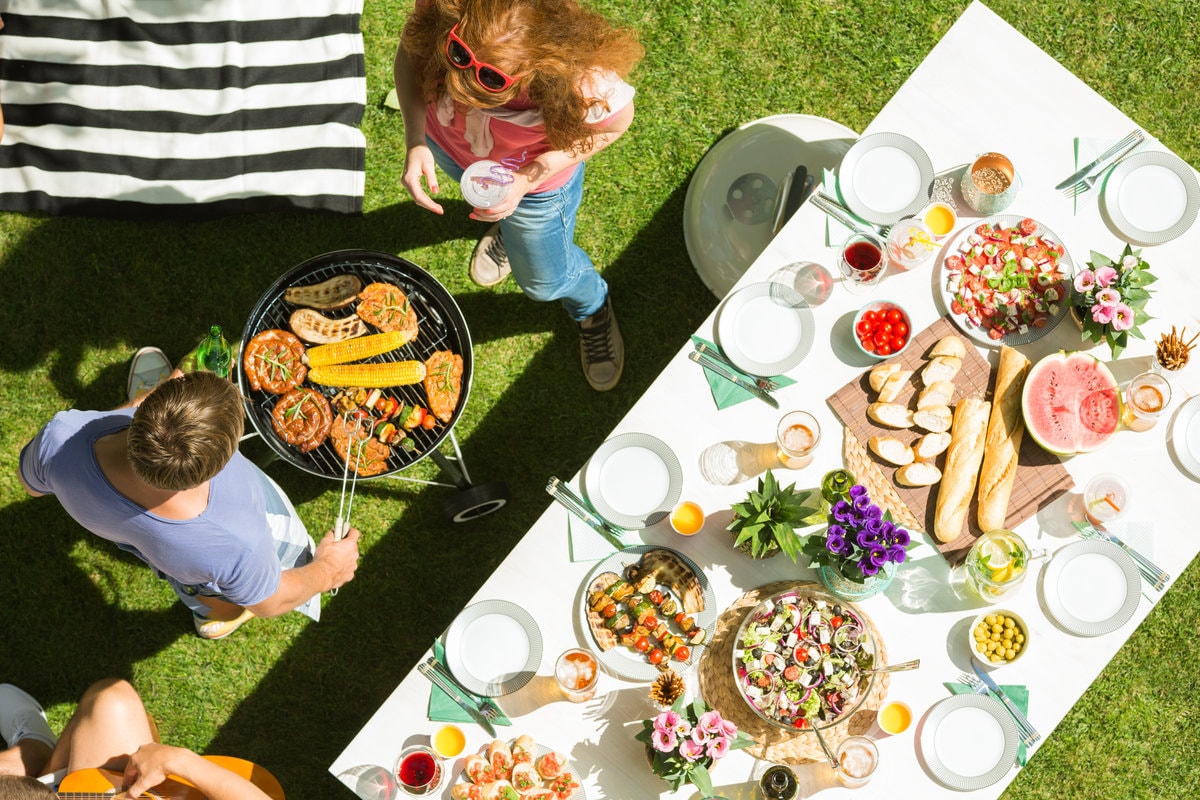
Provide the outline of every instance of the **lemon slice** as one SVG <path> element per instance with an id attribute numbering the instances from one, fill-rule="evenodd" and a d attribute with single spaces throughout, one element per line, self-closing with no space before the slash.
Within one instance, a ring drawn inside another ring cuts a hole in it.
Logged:
<path id="1" fill-rule="evenodd" d="M 1001 539 L 993 539 L 984 543 L 980 551 L 980 558 L 987 567 L 994 572 L 1004 569 L 1010 565 L 1011 557 L 1011 549 L 1008 542 Z"/>
<path id="2" fill-rule="evenodd" d="M 1011 580 L 1014 574 L 1013 564 L 1009 563 L 1002 568 L 993 570 L 991 574 L 991 580 L 997 583 L 1003 583 Z"/>

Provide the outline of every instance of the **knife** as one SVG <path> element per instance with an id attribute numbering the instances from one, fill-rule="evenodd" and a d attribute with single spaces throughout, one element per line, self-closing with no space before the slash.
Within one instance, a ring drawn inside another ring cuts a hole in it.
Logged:
<path id="1" fill-rule="evenodd" d="M 738 376 L 710 357 L 698 351 L 688 353 L 688 358 L 735 384 L 767 403 L 775 409 L 779 409 L 778 401 L 755 383 Z"/>
<path id="2" fill-rule="evenodd" d="M 1020 726 L 1029 732 L 1030 745 L 1040 740 L 1040 735 L 1013 701 L 1003 692 L 998 684 L 972 660 L 972 667 L 977 676 L 981 679 L 988 688 L 992 692 L 999 698 Z"/>
<path id="3" fill-rule="evenodd" d="M 416 665 L 419 672 L 445 693 L 493 738 L 497 735 L 494 727 L 491 723 L 474 704 L 466 698 L 449 683 L 433 668 L 424 661 Z"/>
<path id="4" fill-rule="evenodd" d="M 1138 129 L 1107 150 L 1093 161 L 1081 168 L 1062 182 L 1055 186 L 1055 190 L 1061 190 L 1084 178 L 1104 162 L 1112 158 L 1127 147 L 1131 149 L 1143 141 L 1145 133 Z"/>
<path id="5" fill-rule="evenodd" d="M 552 475 L 548 480 L 546 487 L 546 491 L 565 508 L 584 522 L 604 538 L 619 551 L 625 549 L 627 545 L 621 540 L 619 531 L 605 521 L 590 509 L 589 505 L 566 484 Z"/>
<path id="6" fill-rule="evenodd" d="M 817 190 L 809 197 L 809 201 L 817 208 L 843 225 L 853 231 L 867 231 L 879 233 L 874 227 L 856 219 L 839 203 Z"/>

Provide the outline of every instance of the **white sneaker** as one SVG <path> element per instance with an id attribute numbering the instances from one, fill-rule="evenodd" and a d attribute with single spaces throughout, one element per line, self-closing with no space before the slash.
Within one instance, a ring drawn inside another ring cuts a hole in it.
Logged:
<path id="1" fill-rule="evenodd" d="M 127 399 L 132 401 L 142 394 L 146 394 L 169 377 L 173 370 L 172 364 L 161 349 L 153 347 L 143 347 L 135 355 L 132 360 L 127 383 Z"/>
<path id="2" fill-rule="evenodd" d="M 11 684 L 0 684 L 0 735 L 9 747 L 14 747 L 19 742 L 25 739 L 33 739 L 44 743 L 53 749 L 58 739 L 49 727 L 44 711 L 40 705 L 31 695 Z"/>

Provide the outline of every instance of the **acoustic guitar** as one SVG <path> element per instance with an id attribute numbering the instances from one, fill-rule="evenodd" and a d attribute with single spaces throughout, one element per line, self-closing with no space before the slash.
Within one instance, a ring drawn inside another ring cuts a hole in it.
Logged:
<path id="1" fill-rule="evenodd" d="M 112 770 L 89 768 L 69 773 L 60 784 L 57 795 L 61 798 L 71 798 L 75 800 L 114 800 L 114 792 L 118 792 L 118 798 L 127 796 L 122 792 L 123 774 Z M 205 759 L 250 781 L 274 800 L 285 800 L 283 789 L 278 780 L 266 769 L 247 760 L 225 756 L 204 756 Z M 173 800 L 208 800 L 206 796 L 190 783 L 180 778 L 171 777 L 142 795 Z"/>

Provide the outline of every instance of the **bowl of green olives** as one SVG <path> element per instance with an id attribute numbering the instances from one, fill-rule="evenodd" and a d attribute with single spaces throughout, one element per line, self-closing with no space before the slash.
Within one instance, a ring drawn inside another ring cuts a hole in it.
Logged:
<path id="1" fill-rule="evenodd" d="M 1021 658 L 1027 649 L 1029 642 L 1029 629 L 1021 616 L 1010 610 L 997 609 L 986 611 L 975 617 L 968 631 L 968 641 L 972 656 L 984 667 L 998 667 L 1013 663 Z"/>

